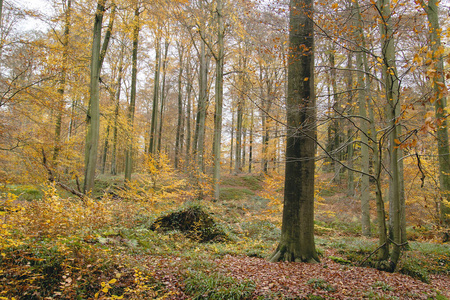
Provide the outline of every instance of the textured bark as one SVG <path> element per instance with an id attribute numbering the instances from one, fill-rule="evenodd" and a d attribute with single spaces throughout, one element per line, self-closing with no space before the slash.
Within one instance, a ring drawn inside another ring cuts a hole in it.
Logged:
<path id="1" fill-rule="evenodd" d="M 156 40 L 156 48 L 155 67 L 154 90 L 152 110 L 151 126 L 150 131 L 149 145 L 148 149 L 148 153 L 155 154 L 156 150 L 157 127 L 159 94 L 160 88 L 160 73 L 161 51 L 161 38 L 158 36 Z"/>
<path id="2" fill-rule="evenodd" d="M 439 160 L 439 182 L 443 198 L 440 204 L 440 217 L 442 224 L 450 227 L 450 152 L 448 132 L 448 123 L 446 117 L 445 109 L 447 104 L 447 99 L 445 91 L 445 75 L 444 70 L 443 55 L 439 54 L 442 47 L 441 40 L 441 30 L 439 22 L 439 13 L 438 0 L 428 0 L 428 6 L 421 0 L 421 4 L 427 14 L 429 24 L 430 40 L 431 49 L 433 53 L 433 67 L 436 71 L 436 75 L 432 78 L 435 97 L 435 114 L 437 122 L 437 137 Z"/>
<path id="3" fill-rule="evenodd" d="M 131 181 L 131 177 L 133 164 L 132 154 L 133 156 L 133 133 L 135 109 L 136 97 L 137 73 L 137 58 L 138 52 L 139 34 L 140 26 L 139 21 L 140 9 L 138 5 L 135 10 L 134 19 L 133 37 L 132 60 L 131 88 L 130 95 L 130 102 L 128 112 L 128 129 L 130 132 L 127 143 L 127 147 L 125 157 L 125 173 L 124 177 L 125 181 Z"/>
<path id="4" fill-rule="evenodd" d="M 290 51 L 288 65 L 287 125 L 288 123 L 287 134 L 284 200 L 281 240 L 271 259 L 273 261 L 301 261 L 310 262 L 319 261 L 314 242 L 314 184 L 316 141 L 316 118 L 314 80 L 314 37 L 312 16 L 313 12 L 313 0 L 290 0 L 290 29 L 289 33 Z"/>
<path id="5" fill-rule="evenodd" d="M 165 102 L 167 93 L 166 88 L 166 80 L 167 64 L 167 60 L 169 44 L 168 40 L 166 38 L 165 42 L 164 55 L 162 69 L 162 78 L 161 97 L 159 114 L 159 126 L 158 133 L 157 152 L 159 153 L 161 152 L 162 142 L 163 120 L 164 120 L 163 116 L 165 107 Z"/>
<path id="6" fill-rule="evenodd" d="M 192 99 L 191 101 L 192 89 L 191 66 L 189 62 L 189 59 L 187 59 L 186 74 L 187 81 L 186 86 L 186 93 L 187 101 L 186 99 L 187 104 L 186 111 L 186 139 L 185 160 L 187 165 L 190 165 L 191 153 L 191 139 L 192 134 L 191 129 L 191 111 L 192 103 L 191 105 Z"/>
<path id="7" fill-rule="evenodd" d="M 217 7 L 216 8 L 218 27 L 218 53 L 216 57 L 216 70 L 215 93 L 215 104 L 214 127 L 214 142 L 213 146 L 214 166 L 213 171 L 214 193 L 215 199 L 219 200 L 220 188 L 220 177 L 221 155 L 221 144 L 222 122 L 223 98 L 223 78 L 224 56 L 224 34 L 223 7 L 222 0 L 216 0 Z"/>
<path id="8" fill-rule="evenodd" d="M 53 167 L 57 167 L 57 160 L 61 146 L 61 136 L 62 118 L 65 104 L 64 99 L 66 80 L 66 76 L 68 64 L 69 36 L 70 32 L 71 14 L 71 0 L 68 0 L 66 9 L 65 14 L 65 20 L 64 33 L 62 41 L 63 47 L 62 63 L 62 67 L 60 77 L 58 91 L 58 104 L 56 121 L 55 126 L 55 137 L 53 155 L 52 162 L 53 160 Z M 2 2 L 0 8 L 1 11 Z M 1 19 L 1 12 L 0 17 Z"/>
<path id="9" fill-rule="evenodd" d="M 86 194 L 92 191 L 94 186 L 95 172 L 97 163 L 97 159 L 99 139 L 100 115 L 99 106 L 99 91 L 100 59 L 101 35 L 102 24 L 106 0 L 99 0 L 97 6 L 94 23 L 90 73 L 90 95 L 89 104 L 86 121 L 87 125 L 87 131 L 85 145 L 85 175 L 83 191 Z"/>
<path id="10" fill-rule="evenodd" d="M 175 157 L 175 168 L 179 167 L 180 156 L 182 145 L 182 138 L 184 130 L 183 125 L 183 108 L 182 85 L 183 65 L 183 61 L 184 47 L 179 43 L 177 43 L 178 48 L 179 62 L 178 85 L 178 112 L 177 129 L 176 134 Z"/>
<path id="11" fill-rule="evenodd" d="M 251 114 L 250 124 L 249 143 L 249 158 L 248 173 L 252 173 L 253 155 L 253 136 L 254 118 L 254 113 L 253 108 L 250 108 L 251 110 L 250 116 Z"/>
<path id="12" fill-rule="evenodd" d="M 118 121 L 120 109 L 120 100 L 121 88 L 123 73 L 123 60 L 125 43 L 122 43 L 119 60 L 118 73 L 117 84 L 116 82 L 115 101 L 114 119 L 113 130 L 113 144 L 111 158 L 111 174 L 116 176 L 117 172 L 116 163 L 117 157 L 117 153 L 118 131 Z"/>
<path id="13" fill-rule="evenodd" d="M 347 188 L 347 196 L 354 196 L 355 192 L 354 176 L 353 167 L 354 152 L 353 137 L 353 129 L 351 125 L 347 132 L 347 164 L 349 167 L 347 170 L 348 177 L 347 180 L 348 181 Z M 346 72 L 347 80 L 347 89 L 349 92 L 347 103 L 353 103 L 353 76 L 351 71 L 353 67 L 353 53 L 349 51 L 347 58 L 347 67 L 348 71 Z"/>
<path id="14" fill-rule="evenodd" d="M 382 36 L 381 43 L 382 41 L 383 72 L 385 83 L 387 106 L 387 117 L 391 129 L 389 134 L 390 172 L 391 179 L 390 184 L 391 194 L 390 192 L 391 209 L 389 213 L 392 224 L 391 232 L 393 246 L 390 258 L 390 270 L 393 271 L 397 264 L 400 256 L 402 240 L 401 223 L 401 191 L 399 157 L 398 137 L 399 132 L 398 115 L 400 103 L 399 90 L 400 90 L 395 60 L 395 55 L 394 36 L 391 21 L 390 0 L 378 0 L 378 9 L 380 13 L 380 32 Z"/>
<path id="15" fill-rule="evenodd" d="M 361 204 L 361 212 L 362 234 L 367 237 L 371 236 L 370 201 L 369 197 L 370 193 L 370 180 L 369 176 L 364 174 L 369 174 L 369 166 L 370 162 L 369 153 L 369 134 L 367 118 L 366 99 L 368 96 L 368 90 L 371 82 L 365 81 L 364 72 L 364 56 L 366 54 L 359 50 L 356 55 L 357 79 L 359 113 L 361 117 L 359 126 L 360 130 L 361 148 L 361 170 L 363 174 L 361 176 L 361 194 L 360 198 Z M 357 43 L 362 47 L 364 47 L 364 38 L 363 25 L 361 19 L 359 3 L 356 0 L 353 4 L 353 10 L 356 17 L 354 24 L 357 29 L 356 36 Z"/>

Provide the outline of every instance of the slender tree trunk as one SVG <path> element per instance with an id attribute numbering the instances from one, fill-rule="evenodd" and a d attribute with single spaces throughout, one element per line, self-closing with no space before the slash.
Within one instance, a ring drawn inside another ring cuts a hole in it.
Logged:
<path id="1" fill-rule="evenodd" d="M 253 155 L 253 136 L 254 118 L 254 113 L 253 108 L 249 108 L 251 109 L 250 131 L 249 138 L 249 161 L 248 172 L 251 173 L 252 173 Z"/>
<path id="2" fill-rule="evenodd" d="M 188 166 L 190 165 L 191 155 L 191 122 L 192 124 L 191 117 L 191 103 L 192 85 L 191 70 L 191 66 L 188 58 L 187 62 L 186 71 L 187 84 L 186 82 L 187 105 L 186 110 L 186 144 L 185 159 Z"/>
<path id="3" fill-rule="evenodd" d="M 400 180 L 399 157 L 398 122 L 397 122 L 400 103 L 399 102 L 399 90 L 400 90 L 395 60 L 395 56 L 394 37 L 391 22 L 390 0 L 378 0 L 378 9 L 380 13 L 381 20 L 380 27 L 380 32 L 382 36 L 382 54 L 384 62 L 383 67 L 383 71 L 385 82 L 386 94 L 386 98 L 388 102 L 387 111 L 387 116 L 391 130 L 389 137 L 390 167 L 392 189 L 392 193 L 390 201 L 392 201 L 392 208 L 389 213 L 390 217 L 393 221 L 392 232 L 392 239 L 393 249 L 390 257 L 391 271 L 395 269 L 399 259 L 401 251 L 402 238 L 401 225 L 401 191 Z"/>
<path id="4" fill-rule="evenodd" d="M 107 158 L 107 154 L 109 149 L 109 138 L 110 130 L 110 126 L 108 123 L 107 127 L 105 137 L 104 145 L 102 154 L 101 169 L 101 174 L 104 174 L 105 172 Z"/>
<path id="5" fill-rule="evenodd" d="M 98 0 L 95 17 L 93 33 L 93 38 L 91 58 L 90 95 L 86 121 L 87 125 L 87 130 L 85 146 L 85 177 L 83 190 L 85 194 L 92 192 L 94 186 L 95 172 L 97 163 L 97 159 L 99 138 L 100 117 L 99 102 L 99 86 L 100 64 L 101 30 L 106 0 Z"/>
<path id="6" fill-rule="evenodd" d="M 120 109 L 120 100 L 121 88 L 123 72 L 123 60 L 125 43 L 122 43 L 121 48 L 119 60 L 118 72 L 118 76 L 116 85 L 115 98 L 114 123 L 113 128 L 113 144 L 111 158 L 111 174 L 116 176 L 117 172 L 116 162 L 117 160 L 117 153 L 118 131 L 118 121 Z"/>
<path id="7" fill-rule="evenodd" d="M 197 114 L 195 140 L 197 166 L 202 173 L 204 170 L 204 157 L 205 135 L 206 114 L 207 106 L 207 83 L 208 85 L 207 79 L 208 69 L 207 64 L 206 51 L 206 47 L 205 42 L 201 41 L 199 78 L 199 96 Z"/>
<path id="8" fill-rule="evenodd" d="M 177 130 L 176 134 L 175 157 L 175 168 L 179 168 L 179 162 L 181 150 L 182 140 L 182 132 L 185 130 L 182 128 L 183 118 L 183 109 L 182 86 L 183 64 L 184 46 L 177 42 L 179 59 L 179 63 L 178 86 L 178 113 Z"/>
<path id="9" fill-rule="evenodd" d="M 342 128 L 340 119 L 341 107 L 340 98 L 338 95 L 337 80 L 336 82 L 337 75 L 335 61 L 335 51 L 334 46 L 330 50 L 329 58 L 331 78 L 331 84 L 333 96 L 333 107 L 335 119 L 333 121 L 333 133 L 334 133 L 332 146 L 332 150 L 334 157 L 333 163 L 335 175 L 334 180 L 335 182 L 340 183 L 341 181 L 341 164 L 338 162 L 342 160 L 342 152 L 340 148 L 342 140 Z"/>
<path id="10" fill-rule="evenodd" d="M 65 104 L 64 97 L 66 81 L 66 76 L 68 64 L 69 39 L 71 18 L 71 4 L 72 0 L 68 0 L 65 15 L 65 22 L 64 33 L 62 41 L 63 47 L 62 68 L 59 82 L 58 93 L 59 98 L 58 103 L 57 114 L 55 128 L 55 139 L 53 153 L 53 167 L 57 167 L 57 160 L 61 146 L 61 136 L 62 118 Z M 0 5 L 0 9 L 1 11 L 2 2 Z M 1 19 L 1 13 L 0 16 Z"/>
<path id="11" fill-rule="evenodd" d="M 161 144 L 162 138 L 163 120 L 163 116 L 165 107 L 166 91 L 166 82 L 167 60 L 169 44 L 169 43 L 166 38 L 165 42 L 165 46 L 163 62 L 163 67 L 162 65 L 163 71 L 162 77 L 161 98 L 161 104 L 159 114 L 160 112 L 159 120 L 158 141 L 157 146 L 158 154 L 159 152 L 160 154 L 162 145 Z"/>
<path id="12" fill-rule="evenodd" d="M 349 126 L 347 134 L 347 144 L 348 142 L 347 151 L 347 165 L 350 167 L 347 170 L 348 177 L 347 179 L 348 183 L 347 188 L 347 196 L 354 196 L 355 192 L 354 176 L 353 167 L 354 152 L 353 139 L 353 130 L 352 126 Z M 348 70 L 346 75 L 347 77 L 348 103 L 353 103 L 353 76 L 352 72 L 353 64 L 352 59 L 353 61 L 353 53 L 349 50 L 347 57 L 347 68 Z"/>
<path id="13" fill-rule="evenodd" d="M 236 141 L 235 154 L 235 165 L 234 172 L 237 174 L 241 172 L 242 137 L 243 123 L 243 116 L 244 98 L 244 94 L 243 90 L 244 88 L 243 79 L 244 77 L 242 71 L 238 76 L 238 85 L 239 89 L 238 96 L 237 108 L 236 129 L 236 136 L 235 143 Z M 242 62 L 243 58 L 240 50 L 239 57 L 239 70 L 243 70 L 243 66 Z"/>
<path id="14" fill-rule="evenodd" d="M 131 89 L 130 96 L 130 101 L 128 113 L 128 128 L 130 132 L 128 139 L 128 141 L 125 158 L 125 174 L 124 178 L 126 182 L 131 181 L 131 177 L 133 165 L 133 151 L 134 137 L 133 139 L 134 131 L 134 120 L 135 110 L 136 96 L 137 74 L 137 60 L 138 50 L 139 34 L 140 26 L 139 22 L 140 8 L 138 3 L 135 10 L 134 19 L 133 37 L 132 60 Z"/>
<path id="15" fill-rule="evenodd" d="M 230 151 L 230 174 L 232 174 L 233 170 L 233 166 L 234 148 L 234 144 L 235 122 L 235 116 L 232 108 L 231 111 L 232 122 L 231 127 L 231 134 Z"/>
<path id="16" fill-rule="evenodd" d="M 150 133 L 148 152 L 154 156 L 156 149 L 156 141 L 158 111 L 158 106 L 160 86 L 159 81 L 160 83 L 160 74 L 161 52 L 161 38 L 158 32 L 158 36 L 156 40 L 156 47 L 155 68 L 154 91 L 153 100 L 152 113 Z"/>
<path id="17" fill-rule="evenodd" d="M 222 5 L 222 0 L 216 0 L 217 6 L 216 10 L 218 25 L 218 54 L 216 58 L 216 72 L 215 95 L 214 138 L 214 150 L 213 148 L 214 164 L 213 178 L 214 184 L 214 191 L 215 199 L 219 199 L 220 193 L 220 177 L 221 155 L 221 144 L 222 122 L 223 98 L 223 77 L 224 55 L 224 29 Z"/>
<path id="18" fill-rule="evenodd" d="M 286 164 L 285 175 L 285 189 L 282 226 L 281 233 L 281 241 L 270 261 L 295 261 L 314 262 L 319 260 L 315 247 L 314 236 L 314 186 L 316 143 L 316 116 L 314 82 L 314 37 L 312 16 L 313 12 L 313 0 L 290 0 L 290 7 L 289 54 L 288 69 L 287 126 Z"/>

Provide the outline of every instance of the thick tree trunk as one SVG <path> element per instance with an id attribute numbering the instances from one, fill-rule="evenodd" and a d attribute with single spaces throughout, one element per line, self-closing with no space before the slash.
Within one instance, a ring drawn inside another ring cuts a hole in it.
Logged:
<path id="1" fill-rule="evenodd" d="M 205 43 L 201 40 L 200 51 L 200 57 L 199 80 L 199 94 L 196 123 L 195 142 L 196 159 L 198 168 L 202 173 L 205 167 L 204 164 L 204 156 L 205 136 L 206 114 L 208 97 L 207 92 L 207 81 L 208 67 L 206 55 L 206 47 Z"/>
<path id="2" fill-rule="evenodd" d="M 130 133 L 127 146 L 125 158 L 125 173 L 124 177 L 125 181 L 131 181 L 131 177 L 133 165 L 133 147 L 134 141 L 133 137 L 134 131 L 134 120 L 135 110 L 136 96 L 137 74 L 137 58 L 138 52 L 139 32 L 140 28 L 139 19 L 140 11 L 139 5 L 136 6 L 134 17 L 133 39 L 132 58 L 132 66 L 131 83 L 130 102 L 128 112 L 128 129 Z"/>
<path id="3" fill-rule="evenodd" d="M 313 12 L 313 0 L 290 0 L 290 24 L 289 39 L 290 45 L 287 108 L 287 136 L 286 155 L 285 188 L 281 240 L 271 260 L 276 261 L 299 261 L 312 262 L 319 261 L 314 242 L 314 185 L 316 142 L 316 118 L 314 80 L 314 37 L 312 16 Z"/>
<path id="4" fill-rule="evenodd" d="M 221 155 L 221 144 L 222 122 L 223 98 L 223 77 L 224 55 L 224 29 L 222 5 L 222 0 L 216 0 L 217 5 L 216 9 L 218 25 L 218 54 L 216 58 L 216 65 L 215 100 L 214 133 L 214 147 L 213 151 L 214 161 L 213 179 L 214 185 L 214 196 L 218 201 L 220 194 L 220 177 Z"/>
<path id="5" fill-rule="evenodd" d="M 362 234 L 367 237 L 371 236 L 370 202 L 370 177 L 364 174 L 369 174 L 370 159 L 369 154 L 369 132 L 368 128 L 366 104 L 367 93 L 370 83 L 365 81 L 364 72 L 364 62 L 363 57 L 364 53 L 358 51 L 356 55 L 357 79 L 358 95 L 359 113 L 361 118 L 359 126 L 360 128 L 361 150 L 361 170 L 363 174 L 361 176 L 361 193 L 360 197 L 361 205 L 361 212 Z M 353 10 L 356 15 L 355 26 L 358 30 L 356 34 L 356 39 L 359 45 L 364 45 L 364 35 L 360 18 L 360 11 L 359 4 L 356 0 L 353 4 Z"/>
<path id="6" fill-rule="evenodd" d="M 450 152 L 448 132 L 448 124 L 445 111 L 447 103 L 445 78 L 443 58 L 443 47 L 441 43 L 441 30 L 439 22 L 439 13 L 438 0 L 428 0 L 428 6 L 421 0 L 421 4 L 427 15 L 429 24 L 430 40 L 431 49 L 433 53 L 432 57 L 433 61 L 430 67 L 436 70 L 435 76 L 431 78 L 433 82 L 433 86 L 435 94 L 435 114 L 437 122 L 437 137 L 439 160 L 439 181 L 442 194 L 442 200 L 440 204 L 440 215 L 441 223 L 448 227 L 450 223 Z"/>
<path id="7" fill-rule="evenodd" d="M 94 186 L 95 172 L 97 163 L 97 159 L 99 139 L 100 115 L 99 104 L 99 86 L 100 64 L 101 30 L 106 0 L 99 0 L 97 6 L 95 17 L 93 33 L 93 39 L 91 56 L 90 85 L 90 97 L 86 120 L 87 126 L 87 131 L 85 145 L 85 174 L 83 192 L 86 194 L 91 192 Z"/>

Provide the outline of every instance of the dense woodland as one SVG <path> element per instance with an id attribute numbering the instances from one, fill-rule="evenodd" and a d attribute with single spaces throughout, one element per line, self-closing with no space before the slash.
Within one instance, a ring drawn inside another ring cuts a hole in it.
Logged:
<path id="1" fill-rule="evenodd" d="M 447 299 L 450 282 L 450 155 L 446 80 L 450 79 L 450 3 L 442 0 L 319 0 L 154 0 L 42 0 L 39 7 L 12 0 L 0 0 L 0 299 L 351 299 Z"/>

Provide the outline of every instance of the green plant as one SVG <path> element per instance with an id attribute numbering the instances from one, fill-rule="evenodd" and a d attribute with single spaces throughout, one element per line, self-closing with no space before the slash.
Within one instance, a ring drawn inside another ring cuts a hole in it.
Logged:
<path id="1" fill-rule="evenodd" d="M 351 261 L 348 260 L 341 257 L 331 256 L 328 257 L 328 258 L 335 262 L 342 264 L 347 265 L 351 264 Z"/>
<path id="2" fill-rule="evenodd" d="M 423 282 L 428 283 L 430 282 L 429 275 L 428 271 L 427 270 L 422 264 L 419 260 L 413 257 L 406 257 L 402 262 L 400 267 L 399 270 L 400 273 L 407 275 L 420 280 Z"/>
<path id="3" fill-rule="evenodd" d="M 393 288 L 388 285 L 387 283 L 381 281 L 377 281 L 371 286 L 374 288 L 379 288 L 384 291 L 393 291 Z"/>
<path id="4" fill-rule="evenodd" d="M 185 292 L 193 298 L 191 299 L 210 299 L 214 300 L 225 299 L 235 300 L 242 299 L 251 299 L 252 294 L 255 289 L 255 284 L 251 281 L 248 280 L 242 281 L 216 273 L 212 274 L 207 274 L 203 272 L 189 272 L 184 282 L 185 284 Z"/>
<path id="5" fill-rule="evenodd" d="M 325 280 L 322 278 L 312 278 L 307 281 L 307 284 L 311 285 L 314 289 L 318 289 L 325 290 L 331 292 L 333 292 L 337 289 L 334 287 Z"/>

